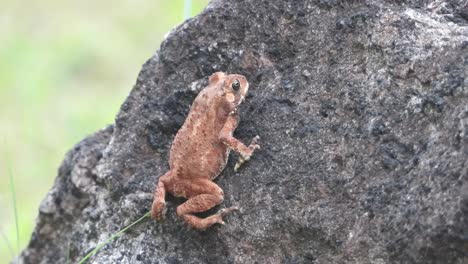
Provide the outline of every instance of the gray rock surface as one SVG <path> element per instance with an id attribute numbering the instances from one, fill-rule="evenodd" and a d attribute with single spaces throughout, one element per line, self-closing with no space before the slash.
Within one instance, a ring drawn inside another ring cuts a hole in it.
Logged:
<path id="1" fill-rule="evenodd" d="M 158 52 L 144 64 L 135 86 L 122 106 L 114 124 L 83 140 L 66 155 L 54 185 L 40 206 L 36 228 L 27 247 L 16 261 L 20 263 L 65 263 L 68 254 L 74 262 L 122 227 L 127 225 L 149 210 L 156 181 L 166 170 L 171 140 L 182 123 L 197 92 L 205 85 L 210 74 L 219 70 L 246 75 L 251 84 L 250 94 L 241 111 L 242 120 L 235 135 L 245 142 L 257 134 L 261 136 L 262 149 L 237 174 L 233 170 L 235 157 L 231 156 L 227 167 L 217 181 L 227 194 L 223 206 L 239 205 L 243 210 L 226 218 L 227 225 L 215 227 L 203 232 L 189 229 L 176 217 L 175 208 L 182 200 L 169 197 L 166 222 L 144 221 L 91 259 L 90 263 L 468 263 L 468 18 L 467 1 L 435 1 L 243 0 L 215 0 L 198 16 L 175 28 L 162 43 Z"/>

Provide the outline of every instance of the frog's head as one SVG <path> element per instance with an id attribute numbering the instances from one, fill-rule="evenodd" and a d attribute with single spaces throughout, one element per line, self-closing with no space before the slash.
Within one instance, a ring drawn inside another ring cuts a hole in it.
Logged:
<path id="1" fill-rule="evenodd" d="M 221 99 L 223 106 L 227 111 L 228 113 L 232 114 L 236 113 L 238 107 L 244 100 L 248 91 L 249 85 L 248 81 L 244 76 L 237 74 L 231 74 L 227 75 L 222 72 L 216 72 L 211 76 L 209 81 L 210 85 L 218 83 L 221 90 Z"/>

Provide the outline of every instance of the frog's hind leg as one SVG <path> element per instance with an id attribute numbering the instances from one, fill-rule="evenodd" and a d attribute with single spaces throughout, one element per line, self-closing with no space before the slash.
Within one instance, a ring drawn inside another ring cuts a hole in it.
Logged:
<path id="1" fill-rule="evenodd" d="M 178 196 L 182 196 L 188 199 L 185 203 L 177 207 L 177 214 L 184 219 L 186 223 L 195 228 L 203 230 L 216 223 L 224 224 L 223 217 L 232 211 L 238 209 L 234 207 L 221 210 L 215 214 L 205 218 L 200 218 L 192 214 L 205 211 L 221 203 L 224 198 L 224 193 L 221 188 L 210 180 L 201 179 L 199 180 L 182 181 L 174 185 L 175 192 Z"/>
<path id="2" fill-rule="evenodd" d="M 168 171 L 167 173 L 160 177 L 155 191 L 154 196 L 151 213 L 151 217 L 154 219 L 158 220 L 158 221 L 163 219 L 166 209 L 165 203 L 166 187 L 168 186 L 165 186 L 164 180 L 166 180 L 170 177 L 171 171 Z"/>

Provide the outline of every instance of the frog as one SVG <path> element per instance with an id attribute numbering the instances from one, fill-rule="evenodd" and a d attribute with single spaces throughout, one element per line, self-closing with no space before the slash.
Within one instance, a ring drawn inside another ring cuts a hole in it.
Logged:
<path id="1" fill-rule="evenodd" d="M 239 107 L 245 100 L 249 88 L 249 84 L 245 76 L 238 74 L 227 74 L 223 72 L 215 72 L 210 76 L 207 86 L 198 93 L 182 126 L 178 131 L 171 145 L 169 156 L 169 170 L 158 179 L 154 195 L 151 211 L 151 218 L 160 221 L 164 219 L 166 211 L 166 192 L 176 197 L 181 197 L 188 199 L 178 206 L 176 210 L 178 216 L 193 229 L 204 230 L 215 224 L 225 225 L 223 217 L 234 211 L 239 210 L 237 206 L 228 207 L 220 210 L 216 213 L 204 218 L 199 217 L 195 214 L 206 211 L 221 204 L 224 199 L 224 191 L 213 181 L 217 178 L 226 166 L 231 149 L 240 154 L 239 160 L 235 165 L 236 172 L 242 164 L 250 159 L 256 149 L 260 149 L 258 134 L 253 138 L 248 146 L 233 136 L 233 134 L 239 123 Z"/>

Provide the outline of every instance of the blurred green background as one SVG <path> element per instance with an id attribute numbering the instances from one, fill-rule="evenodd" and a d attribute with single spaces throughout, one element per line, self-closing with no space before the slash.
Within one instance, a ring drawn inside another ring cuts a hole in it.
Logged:
<path id="1" fill-rule="evenodd" d="M 99 1 L 43 0 L 2 0 L 0 7 L 0 230 L 9 241 L 17 255 L 17 244 L 14 212 L 8 171 L 11 170 L 16 192 L 20 240 L 19 244 L 20 250 L 26 246 L 33 229 L 39 203 L 52 184 L 65 153 L 76 143 L 88 135 L 112 122 L 121 104 L 133 86 L 142 64 L 157 50 L 164 34 L 184 20 L 184 16 L 196 16 L 207 4 L 208 0 L 131 0 L 117 1 L 103 0 Z M 4 237 L 0 237 L 0 263 L 6 263 L 13 258 Z"/>

